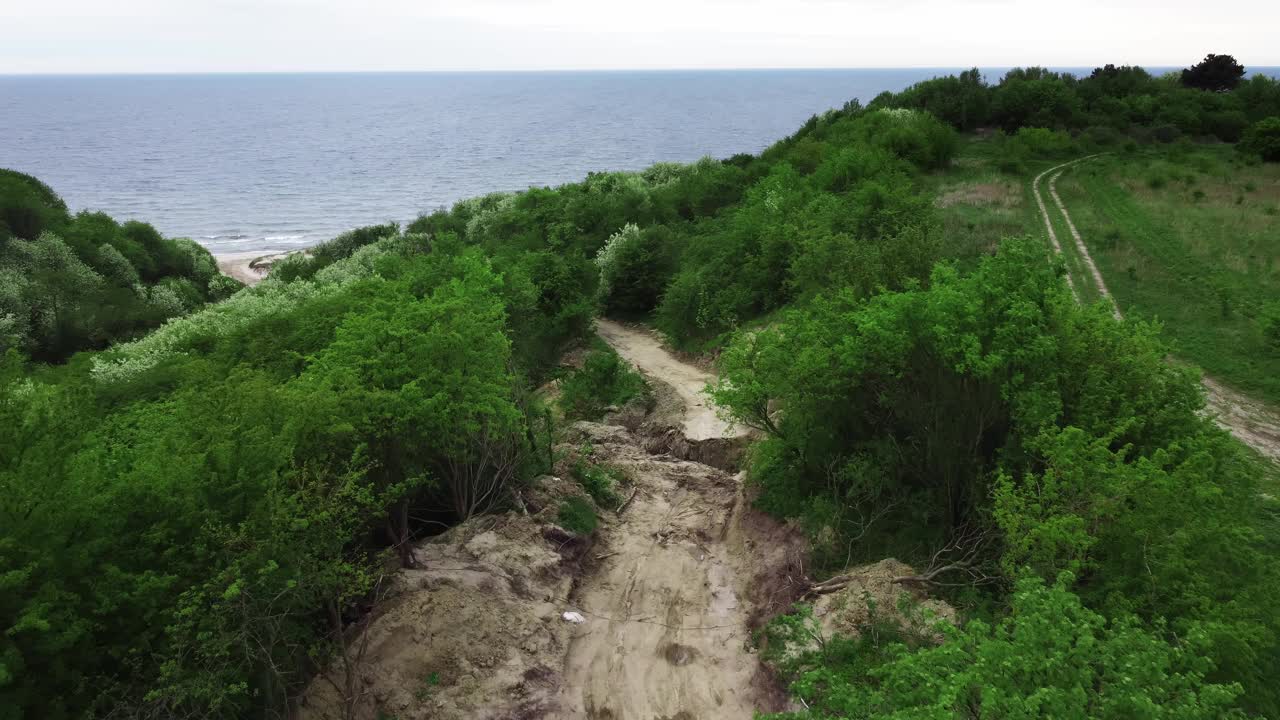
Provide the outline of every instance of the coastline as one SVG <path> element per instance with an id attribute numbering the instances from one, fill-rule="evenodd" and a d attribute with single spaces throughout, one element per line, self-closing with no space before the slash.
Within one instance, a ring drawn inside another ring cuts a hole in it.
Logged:
<path id="1" fill-rule="evenodd" d="M 273 263 L 292 253 L 290 252 L 266 251 L 245 251 L 241 252 L 214 254 L 218 269 L 223 274 L 243 283 L 247 286 L 255 285 L 265 278 Z"/>

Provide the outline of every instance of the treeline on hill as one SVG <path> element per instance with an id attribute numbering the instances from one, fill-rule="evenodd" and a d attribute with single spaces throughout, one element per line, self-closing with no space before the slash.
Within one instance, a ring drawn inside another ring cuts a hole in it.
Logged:
<path id="1" fill-rule="evenodd" d="M 210 253 L 192 240 L 163 238 L 151 225 L 133 220 L 120 224 L 105 214 L 84 212 L 71 216 L 64 202 L 48 187 L 34 178 L 9 170 L 0 170 L 0 351 L 13 346 L 35 360 L 58 362 L 81 350 L 96 349 L 137 336 L 169 319 L 231 295 L 242 285 L 220 274 Z"/>
<path id="2" fill-rule="evenodd" d="M 393 561 L 413 563 L 407 543 L 473 514 L 506 508 L 511 491 L 545 470 L 552 427 L 530 391 L 550 375 L 564 347 L 587 336 L 594 313 L 649 317 L 684 349 L 726 344 L 720 401 L 766 434 L 749 467 L 765 507 L 808 528 L 823 568 L 893 553 L 918 562 L 947 547 L 980 587 L 953 593 L 974 616 L 941 647 L 903 630 L 796 654 L 784 670 L 811 707 L 808 717 L 1000 715 L 1135 716 L 1222 717 L 1235 708 L 1280 714 L 1270 678 L 1277 673 L 1274 532 L 1263 525 L 1252 464 L 1226 436 L 1196 414 L 1202 404 L 1193 377 L 1166 365 L 1151 331 L 1072 304 L 1043 245 L 1017 239 L 982 261 L 986 248 L 953 248 L 942 235 L 921 176 L 949 165 L 961 130 L 992 123 L 1001 87 L 1066 88 L 1078 98 L 1088 80 L 1017 70 L 992 88 L 970 73 L 818 116 L 761 155 L 588 176 L 582 183 L 474 198 L 410 223 L 361 229 L 278 265 L 268 280 L 102 352 L 93 328 L 88 300 L 71 308 L 58 352 L 8 341 L 0 379 L 0 718 L 281 716 L 306 679 L 336 654 Z M 1226 94 L 1148 77 L 1142 93 L 1112 92 L 1127 105 L 1153 94 L 1153 116 L 1133 115 L 1116 132 L 1155 136 L 1167 93 L 1203 109 L 1236 97 L 1248 119 L 1276 100 L 1275 82 L 1252 80 Z M 9 175 L 0 207 L 42 201 L 7 218 L 50 212 L 57 222 L 13 232 L 6 246 L 74 232 L 57 196 L 28 177 Z M 1080 130 L 1093 121 L 1050 113 L 1000 125 Z"/>

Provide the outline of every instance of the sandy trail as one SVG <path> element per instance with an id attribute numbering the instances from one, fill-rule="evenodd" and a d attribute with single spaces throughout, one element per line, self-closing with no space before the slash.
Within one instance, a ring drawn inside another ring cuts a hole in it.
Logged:
<path id="1" fill-rule="evenodd" d="M 771 688 L 750 645 L 747 552 L 734 529 L 740 497 L 738 478 L 705 465 L 646 453 L 632 438 L 603 426 L 581 425 L 599 454 L 628 471 L 638 492 L 630 506 L 600 537 L 601 564 L 583 580 L 575 597 L 578 610 L 588 619 L 576 631 L 569 650 L 561 699 L 562 717 L 619 720 L 692 720 L 705 718 L 750 719 L 756 709 L 769 709 Z M 685 403 L 684 429 L 694 440 L 736 436 L 738 432 L 717 417 L 703 391 L 712 376 L 669 355 L 654 334 L 600 319 L 597 330 L 628 362 L 672 385 Z"/>
<path id="2" fill-rule="evenodd" d="M 1114 317 L 1118 320 L 1124 319 L 1117 304 L 1112 297 L 1078 230 L 1072 220 L 1056 190 L 1057 181 L 1065 170 L 1059 170 L 1050 178 L 1048 186 L 1049 192 L 1055 204 L 1062 215 L 1073 238 L 1078 252 L 1091 275 L 1100 296 L 1110 301 Z M 1086 160 L 1093 156 L 1080 159 Z"/>
<path id="3" fill-rule="evenodd" d="M 720 438 L 740 437 L 747 433 L 747 429 L 733 426 L 719 417 L 705 392 L 706 385 L 714 380 L 713 376 L 672 356 L 663 346 L 659 338 L 651 331 L 632 328 L 600 317 L 596 322 L 597 333 L 625 359 L 645 374 L 655 376 L 672 386 L 685 405 L 683 429 L 686 438 L 693 441 Z"/>
<path id="4" fill-rule="evenodd" d="M 1238 439 L 1272 461 L 1280 464 L 1280 415 L 1276 411 L 1206 375 L 1202 377 L 1202 383 L 1206 390 L 1206 404 L 1220 426 L 1227 430 Z"/>
<path id="5" fill-rule="evenodd" d="M 1219 426 L 1226 430 L 1243 443 L 1274 462 L 1280 462 L 1280 413 L 1262 403 L 1228 387 L 1205 374 L 1202 383 L 1206 391 L 1206 406 Z M 1123 314 L 1108 289 L 1087 247 L 1056 190 L 1056 182 L 1065 170 L 1075 164 L 1098 156 L 1091 155 L 1046 170 L 1033 180 L 1032 187 L 1055 250 L 1061 255 L 1061 248 L 1054 233 L 1047 210 L 1039 195 L 1038 184 L 1046 174 L 1054 173 L 1049 182 L 1049 191 L 1057 208 L 1062 215 L 1072 235 L 1081 258 L 1093 277 L 1100 296 L 1107 299 L 1112 305 L 1113 313 L 1117 320 L 1123 320 Z M 1075 295 L 1075 287 L 1068 272 L 1067 278 Z"/>
<path id="6" fill-rule="evenodd" d="M 610 461 L 629 470 L 640 492 L 621 519 L 602 536 L 602 565 L 583 581 L 575 598 L 577 609 L 588 619 L 573 636 L 566 664 L 561 717 L 621 720 L 691 720 L 704 718 L 749 719 L 766 693 L 756 682 L 760 666 L 750 647 L 749 618 L 738 563 L 725 539 L 736 496 L 735 478 L 696 463 L 655 458 L 613 456 Z"/>
<path id="7" fill-rule="evenodd" d="M 1048 169 L 1036 176 L 1032 182 L 1032 191 L 1045 225 L 1047 234 L 1056 254 L 1060 257 L 1063 255 L 1061 245 L 1058 239 L 1039 188 L 1042 178 L 1049 173 L 1066 167 L 1069 163 Z M 1066 279 L 1071 292 L 1078 302 L 1080 297 L 1070 273 L 1066 273 Z"/>

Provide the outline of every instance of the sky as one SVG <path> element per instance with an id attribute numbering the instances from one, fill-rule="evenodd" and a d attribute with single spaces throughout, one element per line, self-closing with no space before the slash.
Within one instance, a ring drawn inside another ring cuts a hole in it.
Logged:
<path id="1" fill-rule="evenodd" d="M 1252 0 L 1216 3 L 1200 0 L 1071 0 L 1051 2 L 1036 0 L 35 0 L 0 0 L 0 73 L 103 73 L 623 69 L 932 67 L 1041 65 L 1071 67 L 1107 63 L 1184 67 L 1211 52 L 1232 54 L 1246 66 L 1280 65 L 1280 1 Z"/>

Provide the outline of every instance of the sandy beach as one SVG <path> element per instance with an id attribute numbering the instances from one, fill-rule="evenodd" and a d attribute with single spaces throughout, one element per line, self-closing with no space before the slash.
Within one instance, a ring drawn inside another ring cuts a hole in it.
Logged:
<path id="1" fill-rule="evenodd" d="M 272 264 L 291 253 L 285 252 L 259 251 L 246 251 L 246 252 L 214 254 L 220 272 L 249 286 L 253 286 L 266 277 Z"/>

